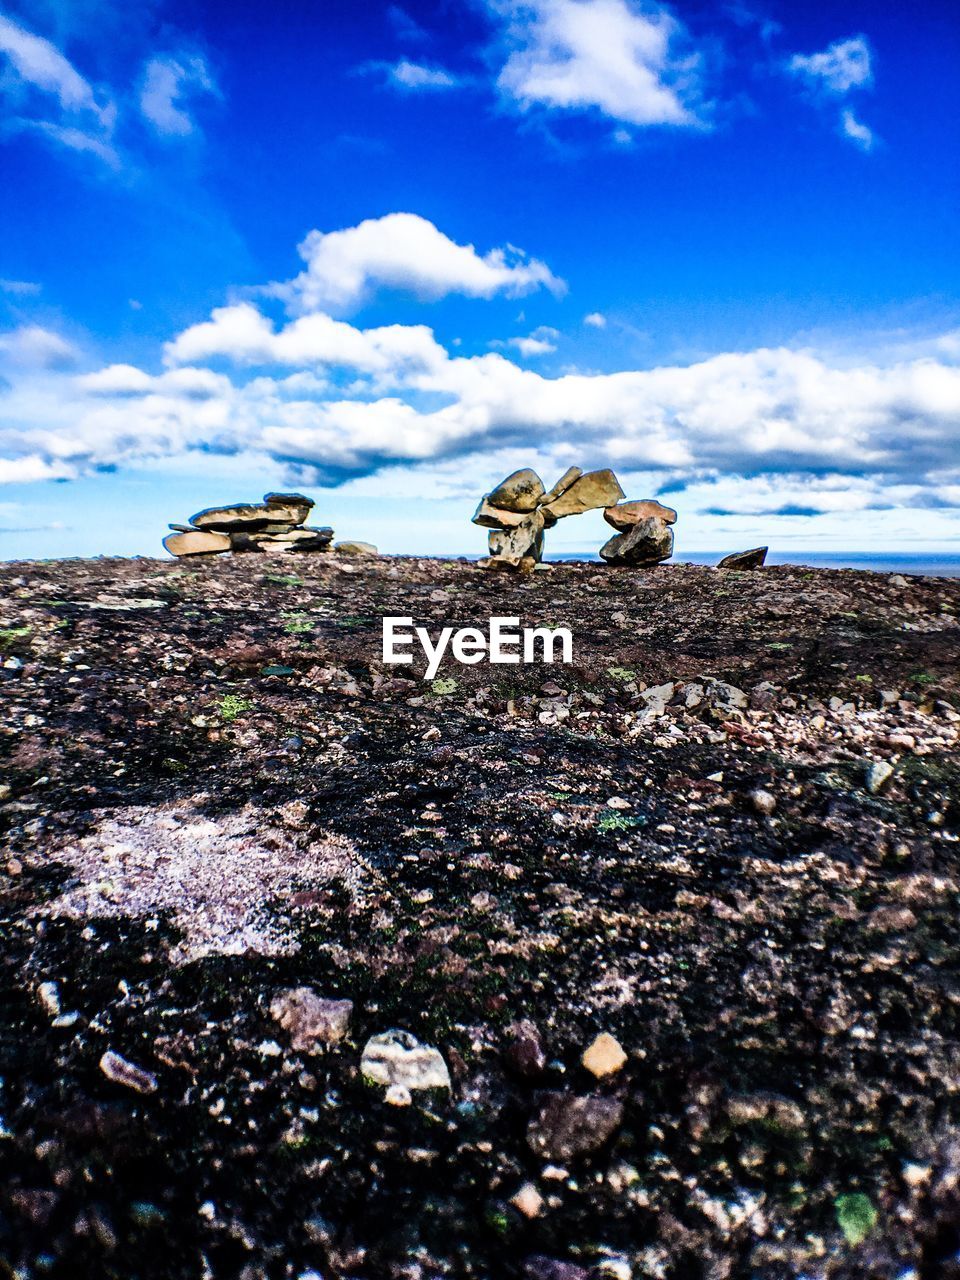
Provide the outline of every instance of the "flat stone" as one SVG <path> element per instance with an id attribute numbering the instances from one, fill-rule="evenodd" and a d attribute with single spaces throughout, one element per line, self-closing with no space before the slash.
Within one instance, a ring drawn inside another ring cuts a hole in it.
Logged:
<path id="1" fill-rule="evenodd" d="M 263 503 L 269 507 L 288 506 L 304 507 L 308 513 L 315 505 L 314 501 L 306 496 L 296 492 L 269 492 L 263 495 Z"/>
<path id="2" fill-rule="evenodd" d="M 583 474 L 582 468 L 571 466 L 563 474 L 560 478 L 544 496 L 541 501 L 545 504 L 555 501 L 559 496 L 567 491 Z"/>
<path id="3" fill-rule="evenodd" d="M 377 548 L 374 544 L 358 541 L 342 541 L 334 544 L 334 550 L 343 555 L 359 557 L 377 557 L 379 553 Z"/>
<path id="4" fill-rule="evenodd" d="M 613 471 L 608 468 L 582 474 L 567 490 L 548 504 L 544 504 L 544 512 L 557 519 L 599 508 L 605 508 L 616 504 L 625 496 Z"/>
<path id="5" fill-rule="evenodd" d="M 292 1051 L 311 1053 L 326 1045 L 338 1043 L 346 1035 L 353 1012 L 353 1003 L 349 1000 L 328 999 L 318 996 L 309 986 L 280 991 L 271 1003 L 270 1010 L 272 1016 L 289 1035 Z"/>
<path id="6" fill-rule="evenodd" d="M 194 555 L 217 554 L 231 550 L 231 540 L 224 533 L 196 530 L 183 532 L 175 532 L 168 535 L 163 539 L 163 546 L 171 554 L 177 557 L 185 557 Z"/>
<path id="7" fill-rule="evenodd" d="M 507 477 L 493 490 L 486 497 L 491 506 L 501 508 L 508 511 L 524 513 L 531 512 L 542 502 L 545 491 L 542 481 L 535 471 L 529 468 L 524 468 L 513 473 Z"/>
<path id="8" fill-rule="evenodd" d="M 507 529 L 514 528 L 523 521 L 528 513 L 510 511 L 492 506 L 488 498 L 484 497 L 478 506 L 472 518 L 472 522 L 482 527 L 497 529 Z"/>
<path id="9" fill-rule="evenodd" d="M 730 554 L 719 561 L 716 568 L 720 569 L 753 570 L 763 567 L 768 550 L 767 545 L 741 552 Z"/>
<path id="10" fill-rule="evenodd" d="M 604 509 L 604 518 L 607 523 L 619 531 L 626 532 L 641 521 L 650 518 L 655 518 L 671 525 L 677 522 L 677 511 L 654 500 L 635 500 L 621 503 Z"/>
<path id="11" fill-rule="evenodd" d="M 546 1095 L 527 1129 L 527 1142 L 536 1155 L 546 1159 L 564 1161 L 574 1156 L 597 1150 L 612 1136 L 621 1123 L 623 1115 L 623 1103 L 617 1098 L 594 1095 L 575 1095 L 570 1093 L 554 1092 Z"/>
<path id="12" fill-rule="evenodd" d="M 157 1083 L 155 1076 L 138 1066 L 130 1062 L 112 1050 L 107 1050 L 102 1056 L 99 1063 L 100 1069 L 108 1079 L 141 1094 L 147 1094 L 156 1091 Z"/>
<path id="13" fill-rule="evenodd" d="M 451 1083 L 448 1068 L 439 1050 L 431 1046 L 421 1044 L 415 1036 L 403 1030 L 394 1029 L 369 1038 L 364 1048 L 361 1059 L 361 1073 L 369 1082 L 388 1087 L 400 1086 L 411 1091 L 440 1088 L 451 1089 Z"/>
<path id="14" fill-rule="evenodd" d="M 647 517 L 634 525 L 628 532 L 616 534 L 601 547 L 599 554 L 608 563 L 639 567 L 652 566 L 669 558 L 673 550 L 673 531 L 668 525 L 656 517 Z"/>
<path id="15" fill-rule="evenodd" d="M 285 495 L 266 495 L 274 501 L 259 503 L 241 503 L 204 509 L 190 517 L 189 523 L 196 528 L 223 532 L 240 531 L 254 532 L 263 530 L 270 526 L 293 527 L 301 525 L 307 517 L 313 505 L 312 501 L 297 495 L 289 495 L 289 501 Z"/>
<path id="16" fill-rule="evenodd" d="M 619 1072 L 627 1061 L 627 1055 L 615 1037 L 605 1032 L 599 1034 L 585 1051 L 581 1059 L 582 1065 L 598 1079 Z"/>

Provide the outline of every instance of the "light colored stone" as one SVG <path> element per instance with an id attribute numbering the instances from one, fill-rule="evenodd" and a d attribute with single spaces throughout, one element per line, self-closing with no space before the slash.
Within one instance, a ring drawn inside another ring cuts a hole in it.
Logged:
<path id="1" fill-rule="evenodd" d="M 537 1188 L 531 1181 L 523 1184 L 511 1199 L 511 1203 L 525 1218 L 532 1219 L 538 1217 L 542 1212 L 544 1205 L 544 1200 Z"/>
<path id="2" fill-rule="evenodd" d="M 648 517 L 632 526 L 629 532 L 616 534 L 601 547 L 599 554 L 608 563 L 633 567 L 649 567 L 668 559 L 673 552 L 673 533 L 671 528 L 658 518 Z"/>
<path id="3" fill-rule="evenodd" d="M 157 1084 L 155 1076 L 127 1060 L 112 1050 L 107 1050 L 102 1056 L 99 1063 L 100 1069 L 108 1079 L 141 1094 L 156 1092 Z"/>
<path id="4" fill-rule="evenodd" d="M 583 474 L 582 469 L 571 465 L 560 478 L 543 497 L 542 503 L 548 503 L 552 502 L 569 489 Z"/>
<path id="5" fill-rule="evenodd" d="M 772 816 L 776 810 L 777 804 L 775 796 L 770 792 L 764 789 L 757 789 L 752 792 L 750 797 L 752 805 L 756 812 L 764 816 Z"/>
<path id="6" fill-rule="evenodd" d="M 524 468 L 513 473 L 507 477 L 492 491 L 486 497 L 491 506 L 514 512 L 531 512 L 542 502 L 545 491 L 542 481 L 535 471 L 529 468 Z"/>
<path id="7" fill-rule="evenodd" d="M 280 991 L 271 1003 L 270 1013 L 289 1034 L 292 1051 L 312 1053 L 325 1045 L 339 1043 L 347 1033 L 354 1005 L 350 1000 L 327 999 L 319 996 L 308 986 Z"/>
<path id="8" fill-rule="evenodd" d="M 431 1046 L 421 1044 L 415 1036 L 403 1030 L 394 1029 L 369 1038 L 364 1048 L 361 1059 L 361 1073 L 369 1082 L 387 1087 L 398 1085 L 412 1091 L 438 1088 L 451 1089 L 451 1083 L 448 1068 L 439 1050 Z"/>
<path id="9" fill-rule="evenodd" d="M 557 519 L 599 508 L 605 508 L 616 504 L 623 498 L 624 494 L 614 473 L 609 468 L 583 474 L 563 493 L 544 507 L 545 513 Z"/>
<path id="10" fill-rule="evenodd" d="M 581 1061 L 583 1066 L 598 1079 L 619 1072 L 627 1061 L 627 1056 L 619 1042 L 609 1033 L 603 1032 L 598 1035 L 582 1055 Z"/>
<path id="11" fill-rule="evenodd" d="M 889 762 L 880 760 L 871 764 L 867 771 L 866 780 L 867 790 L 872 794 L 878 794 L 894 774 L 894 768 Z"/>
<path id="12" fill-rule="evenodd" d="M 604 519 L 611 526 L 621 532 L 628 531 L 642 520 L 653 518 L 661 520 L 667 524 L 674 524 L 677 520 L 677 511 L 654 500 L 637 500 L 619 503 L 604 509 Z"/>
<path id="13" fill-rule="evenodd" d="M 208 554 L 218 554 L 231 550 L 230 538 L 224 533 L 196 530 L 186 532 L 175 532 L 168 535 L 163 539 L 163 546 L 171 554 L 177 557 Z"/>
<path id="14" fill-rule="evenodd" d="M 343 541 L 334 544 L 334 550 L 342 555 L 358 557 L 377 557 L 379 553 L 377 547 L 373 544 L 357 541 Z"/>
<path id="15" fill-rule="evenodd" d="M 485 496 L 481 501 L 471 521 L 482 527 L 497 529 L 508 529 L 513 528 L 520 524 L 529 513 L 509 511 L 505 509 L 494 507 Z"/>

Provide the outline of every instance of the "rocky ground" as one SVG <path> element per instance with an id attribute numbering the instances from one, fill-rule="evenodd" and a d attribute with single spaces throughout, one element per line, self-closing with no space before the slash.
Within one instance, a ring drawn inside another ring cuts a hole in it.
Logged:
<path id="1" fill-rule="evenodd" d="M 780 567 L 742 574 L 676 564 L 644 572 L 575 563 L 521 577 L 451 562 L 296 556 L 168 563 L 141 559 L 0 566 L 2 750 L 0 893 L 0 1275 L 350 1280 L 688 1278 L 931 1280 L 960 1275 L 960 867 L 960 581 Z M 482 624 L 494 613 L 574 631 L 574 666 L 443 666 L 436 681 L 380 662 L 380 618 L 389 612 L 432 626 Z"/>

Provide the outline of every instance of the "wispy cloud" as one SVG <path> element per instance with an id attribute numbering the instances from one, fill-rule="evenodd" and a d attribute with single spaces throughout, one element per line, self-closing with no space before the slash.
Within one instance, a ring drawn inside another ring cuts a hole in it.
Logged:
<path id="1" fill-rule="evenodd" d="M 796 54 L 788 61 L 788 69 L 792 74 L 800 76 L 834 94 L 846 94 L 852 89 L 870 85 L 873 77 L 870 46 L 862 35 L 831 43 L 825 50 L 811 54 Z"/>
<path id="2" fill-rule="evenodd" d="M 218 95 L 218 89 L 204 58 L 198 54 L 153 56 L 146 64 L 139 102 L 141 113 L 158 135 L 184 137 L 196 132 L 196 123 L 188 108 L 192 101 L 203 95 Z"/>
<path id="3" fill-rule="evenodd" d="M 8 100 L 7 128 L 16 131 L 31 131 L 69 150 L 95 155 L 110 167 L 117 167 L 119 162 L 112 140 L 117 111 L 115 102 L 107 95 L 95 89 L 53 43 L 0 14 L 0 55 L 8 64 L 9 74 L 0 80 L 0 91 Z"/>
<path id="4" fill-rule="evenodd" d="M 410 92 L 441 91 L 459 87 L 460 79 L 444 69 L 402 59 L 386 68 L 388 83 L 399 89 Z"/>
<path id="5" fill-rule="evenodd" d="M 845 97 L 852 92 L 871 89 L 874 78 L 872 51 L 866 37 L 859 35 L 834 42 L 824 50 L 810 54 L 794 54 L 784 66 L 788 74 L 800 80 L 822 108 L 829 106 L 832 113 L 836 99 Z M 864 151 L 872 150 L 876 140 L 873 131 L 857 117 L 851 107 L 842 107 L 838 119 L 839 133 Z"/>
<path id="6" fill-rule="evenodd" d="M 41 284 L 35 282 L 4 279 L 0 279 L 0 292 L 17 297 L 38 296 L 42 290 Z"/>
<path id="7" fill-rule="evenodd" d="M 852 109 L 846 107 L 841 114 L 841 128 L 844 135 L 865 151 L 871 150 L 874 146 L 875 138 L 872 130 L 866 125 L 857 119 Z"/>

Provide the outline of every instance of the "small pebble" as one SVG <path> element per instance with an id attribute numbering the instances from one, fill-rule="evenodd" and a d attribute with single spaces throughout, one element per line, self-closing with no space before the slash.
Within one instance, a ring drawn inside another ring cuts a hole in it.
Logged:
<path id="1" fill-rule="evenodd" d="M 770 816 L 776 811 L 777 803 L 775 796 L 770 792 L 764 789 L 756 789 L 751 794 L 750 799 L 755 811 L 764 816 Z"/>

